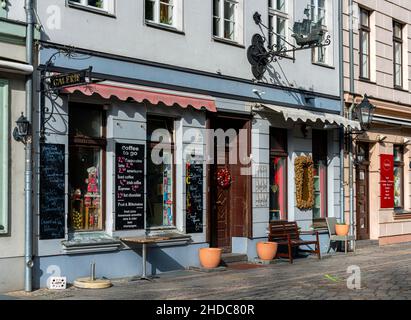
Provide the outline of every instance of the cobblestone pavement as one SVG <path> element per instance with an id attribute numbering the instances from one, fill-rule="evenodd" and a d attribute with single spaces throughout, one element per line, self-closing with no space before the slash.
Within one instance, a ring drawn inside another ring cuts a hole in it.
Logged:
<path id="1" fill-rule="evenodd" d="M 383 247 L 371 246 L 358 249 L 356 253 L 347 255 L 339 254 L 328 257 L 320 261 L 313 257 L 305 259 L 297 259 L 292 266 L 284 261 L 268 266 L 242 270 L 241 266 L 236 269 L 230 268 L 225 271 L 210 273 L 206 273 L 195 271 L 184 271 L 162 274 L 152 282 L 131 282 L 127 279 L 113 281 L 113 287 L 103 290 L 91 291 L 71 287 L 63 292 L 52 292 L 48 290 L 41 290 L 28 294 L 18 292 L 9 294 L 10 296 L 27 299 L 50 299 L 55 300 L 64 299 L 75 300 L 100 299 L 142 300 L 169 299 L 177 300 L 192 299 L 217 300 L 233 299 L 238 300 L 277 300 L 288 299 L 337 300 L 344 299 L 358 300 L 391 299 L 400 300 L 411 299 L 411 243 Z M 361 271 L 361 289 L 351 290 L 347 288 L 347 280 L 350 275 L 346 270 L 351 266 L 359 266 Z"/>

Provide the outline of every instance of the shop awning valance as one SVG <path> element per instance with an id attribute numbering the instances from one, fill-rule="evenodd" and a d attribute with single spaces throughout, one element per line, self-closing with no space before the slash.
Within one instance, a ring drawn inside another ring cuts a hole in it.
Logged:
<path id="1" fill-rule="evenodd" d="M 260 106 L 269 109 L 277 113 L 281 113 L 286 121 L 290 119 L 295 122 L 300 121 L 305 122 L 310 121 L 315 123 L 320 122 L 324 124 L 336 125 L 348 128 L 349 127 L 355 130 L 361 130 L 361 126 L 359 122 L 350 120 L 340 115 L 328 113 L 313 111 L 302 109 L 283 107 L 284 106 L 268 105 L 265 104 Z"/>
<path id="2" fill-rule="evenodd" d="M 178 105 L 183 108 L 192 107 L 199 110 L 204 108 L 212 113 L 217 111 L 215 100 L 210 96 L 199 95 L 167 90 L 123 84 L 116 84 L 116 85 L 106 82 L 100 83 L 69 87 L 61 91 L 64 93 L 72 93 L 79 92 L 87 96 L 91 96 L 96 94 L 105 99 L 109 99 L 115 97 L 122 101 L 126 101 L 131 99 L 137 102 L 147 101 L 154 105 L 161 103 L 171 107 L 171 106 Z"/>

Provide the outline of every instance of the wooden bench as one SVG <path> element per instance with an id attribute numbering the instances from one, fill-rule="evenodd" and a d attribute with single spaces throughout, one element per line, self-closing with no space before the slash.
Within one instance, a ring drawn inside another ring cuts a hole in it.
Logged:
<path id="1" fill-rule="evenodd" d="M 280 252 L 280 250 L 277 251 L 277 257 L 281 257 L 288 258 L 291 264 L 293 261 L 293 248 L 297 248 L 297 249 L 301 246 L 305 246 L 310 249 L 299 249 L 299 251 L 306 252 L 313 254 L 317 254 L 318 258 L 321 259 L 321 255 L 319 241 L 319 233 L 315 232 L 316 240 L 305 241 L 300 238 L 300 233 L 296 222 L 280 221 L 276 221 L 274 222 L 270 222 L 269 229 L 269 237 L 268 241 L 278 243 L 279 248 L 286 246 L 286 252 Z M 313 251 L 308 245 L 315 245 L 315 249 Z"/>

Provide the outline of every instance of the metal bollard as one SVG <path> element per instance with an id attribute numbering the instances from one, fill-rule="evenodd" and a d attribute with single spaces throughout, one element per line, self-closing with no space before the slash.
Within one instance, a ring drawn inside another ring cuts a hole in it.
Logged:
<path id="1" fill-rule="evenodd" d="M 96 279 L 96 264 L 97 263 L 93 262 L 91 264 L 91 270 L 90 279 L 91 281 L 95 281 Z"/>

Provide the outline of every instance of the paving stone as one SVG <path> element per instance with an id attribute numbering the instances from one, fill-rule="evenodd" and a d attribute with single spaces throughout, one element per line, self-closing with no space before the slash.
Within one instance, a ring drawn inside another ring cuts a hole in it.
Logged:
<path id="1" fill-rule="evenodd" d="M 232 300 L 282 300 L 287 299 L 310 300 L 380 300 L 384 299 L 401 300 L 411 300 L 411 243 L 384 247 L 372 246 L 362 248 L 354 255 L 334 255 L 320 261 L 316 259 L 297 259 L 294 264 L 280 262 L 253 269 L 232 269 L 228 268 L 223 272 L 202 272 L 190 270 L 160 274 L 158 279 L 150 283 L 142 282 L 130 282 L 125 279 L 114 279 L 112 288 L 100 291 L 81 290 L 72 287 L 62 292 L 53 292 L 43 289 L 30 294 L 18 292 L 11 293 L 5 297 L 15 298 L 49 300 L 120 299 L 131 300 L 136 299 L 149 300 L 162 299 L 185 300 L 189 299 Z M 347 268 L 353 264 L 361 268 L 361 290 L 351 290 L 347 288 L 347 279 L 351 274 L 347 274 Z"/>

